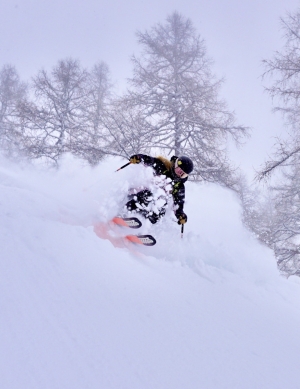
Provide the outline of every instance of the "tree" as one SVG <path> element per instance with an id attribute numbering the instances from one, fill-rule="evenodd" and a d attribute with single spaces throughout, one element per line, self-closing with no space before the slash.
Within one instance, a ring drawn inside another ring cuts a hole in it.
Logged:
<path id="1" fill-rule="evenodd" d="M 299 163 L 298 165 L 293 166 L 290 173 L 285 173 L 285 179 L 284 183 L 275 188 L 276 192 L 275 202 L 276 216 L 275 222 L 272 227 L 273 233 L 275 237 L 274 253 L 277 260 L 278 266 L 282 273 L 288 276 L 291 275 L 296 275 L 300 276 L 300 194 L 300 174 Z"/>
<path id="2" fill-rule="evenodd" d="M 220 87 L 223 81 L 216 78 L 211 71 L 212 61 L 207 57 L 205 43 L 196 33 L 191 21 L 175 12 L 167 18 L 165 25 L 157 24 L 148 32 L 143 33 L 137 32 L 138 41 L 142 46 L 141 58 L 133 57 L 134 73 L 130 81 L 131 88 L 123 99 L 124 103 L 131 111 L 135 110 L 140 118 L 147 123 L 149 134 L 145 147 L 159 150 L 164 153 L 187 154 L 195 161 L 196 173 L 198 178 L 210 181 L 217 181 L 229 186 L 233 186 L 233 171 L 228 162 L 226 151 L 226 140 L 229 135 L 238 145 L 247 132 L 244 126 L 235 126 L 234 114 L 227 110 L 225 102 L 218 97 Z M 128 128 L 127 135 L 131 133 Z"/>
<path id="3" fill-rule="evenodd" d="M 0 148 L 5 155 L 11 157 L 16 157 L 16 156 L 22 148 L 22 131 L 20 111 L 19 108 L 22 101 L 25 101 L 27 94 L 27 88 L 25 84 L 21 82 L 16 70 L 12 65 L 4 65 L 0 72 Z"/>
<path id="4" fill-rule="evenodd" d="M 288 276 L 295 275 L 300 276 L 300 176 L 299 164 L 292 166 L 290 173 L 284 172 L 284 180 L 270 188 L 265 196 L 259 195 L 253 192 L 248 192 L 242 201 L 243 209 L 243 219 L 244 223 L 255 235 L 258 240 L 273 250 L 280 271 L 283 275 Z"/>
<path id="5" fill-rule="evenodd" d="M 111 91 L 112 85 L 110 81 L 109 71 L 108 67 L 103 61 L 94 66 L 88 75 L 86 87 L 86 97 L 84 109 L 84 120 L 85 126 L 82 126 L 81 130 L 77 137 L 76 142 L 77 146 L 73 149 L 75 154 L 83 158 L 88 160 L 90 164 L 95 165 L 108 153 L 107 146 L 109 142 L 109 135 L 105 129 L 104 123 L 104 118 L 107 113 L 107 106 L 111 96 Z"/>
<path id="6" fill-rule="evenodd" d="M 151 149 L 148 145 L 151 143 L 151 129 L 143 114 L 136 107 L 130 107 L 121 99 L 117 99 L 112 101 L 108 109 L 103 117 L 103 125 L 106 130 L 107 138 L 110 140 L 107 146 L 108 154 L 117 155 L 128 158 L 133 154 L 139 153 L 142 149 L 145 153 L 149 153 Z"/>
<path id="7" fill-rule="evenodd" d="M 263 77 L 266 81 L 267 76 L 271 77 L 272 83 L 266 89 L 274 101 L 274 111 L 282 113 L 286 121 L 286 125 L 289 130 L 288 136 L 284 139 L 277 139 L 275 152 L 270 160 L 266 162 L 264 167 L 257 175 L 257 179 L 268 178 L 276 171 L 282 173 L 276 176 L 277 183 L 272 186 L 269 191 L 269 201 L 263 207 L 256 199 L 256 222 L 248 217 L 248 225 L 262 240 L 266 244 L 273 249 L 280 271 L 286 275 L 300 275 L 300 247 L 299 243 L 300 233 L 300 193 L 299 189 L 300 181 L 300 118 L 299 114 L 300 102 L 300 9 L 298 11 L 281 19 L 281 24 L 284 33 L 285 43 L 281 52 L 276 52 L 272 60 L 264 60 L 265 70 Z M 266 208 L 269 207 L 272 211 L 269 215 Z"/>
<path id="8" fill-rule="evenodd" d="M 300 276 L 300 159 L 298 155 L 298 162 L 283 171 L 281 176 L 277 178 L 278 182 L 267 188 L 267 191 L 252 190 L 246 185 L 242 185 L 239 192 L 243 209 L 243 222 L 259 241 L 273 250 L 280 272 L 287 277 L 293 275 Z"/>
<path id="9" fill-rule="evenodd" d="M 257 187 L 250 187 L 245 181 L 241 180 L 239 190 L 240 199 L 243 211 L 242 216 L 242 222 L 254 235 L 259 241 L 273 250 L 276 243 L 276 229 L 275 227 L 277 214 L 276 213 L 276 208 L 274 194 L 271 190 L 264 192 L 260 191 Z"/>
<path id="10" fill-rule="evenodd" d="M 33 90 L 36 98 L 35 103 L 24 105 L 23 110 L 23 114 L 27 121 L 27 131 L 28 147 L 31 151 L 31 156 L 37 158 L 45 157 L 51 159 L 56 162 L 63 153 L 72 150 L 73 144 L 82 125 L 82 119 L 85 100 L 85 85 L 88 75 L 87 71 L 81 68 L 78 61 L 69 59 L 60 61 L 58 65 L 53 68 L 50 75 L 44 70 L 39 71 L 38 75 L 33 78 Z"/>
<path id="11" fill-rule="evenodd" d="M 291 166 L 295 163 L 294 158 L 298 158 L 300 153 L 300 9 L 294 14 L 288 14 L 286 18 L 281 18 L 281 25 L 284 33 L 285 43 L 282 52 L 276 52 L 273 59 L 269 60 L 264 60 L 265 70 L 263 77 L 265 80 L 267 76 L 274 78 L 273 84 L 265 89 L 275 102 L 274 110 L 282 113 L 286 119 L 286 123 L 290 130 L 287 139 L 278 139 L 276 145 L 276 150 L 272 159 L 266 162 L 265 165 L 258 175 L 258 180 L 267 177 L 277 168 Z"/>
<path id="12" fill-rule="evenodd" d="M 69 152 L 86 159 L 93 164 L 97 163 L 103 156 L 102 144 L 103 138 L 101 131 L 100 121 L 105 99 L 109 95 L 108 68 L 103 64 L 99 64 L 90 72 L 80 66 L 79 61 L 71 59 L 60 60 L 49 75 L 46 70 L 41 70 L 33 80 L 33 89 L 35 97 L 35 103 L 28 103 L 23 106 L 23 114 L 26 130 L 26 146 L 32 158 L 45 158 L 50 159 L 56 163 L 64 153 Z"/>

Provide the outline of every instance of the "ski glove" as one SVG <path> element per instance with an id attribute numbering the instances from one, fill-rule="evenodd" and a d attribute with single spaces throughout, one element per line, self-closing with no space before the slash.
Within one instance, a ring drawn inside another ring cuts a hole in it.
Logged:
<path id="1" fill-rule="evenodd" d="M 186 223 L 187 221 L 187 216 L 186 214 L 182 212 L 181 214 L 177 216 L 178 220 L 178 224 L 181 225 Z"/>
<path id="2" fill-rule="evenodd" d="M 135 164 L 137 164 L 141 162 L 141 159 L 139 155 L 134 155 L 130 157 L 130 163 Z"/>

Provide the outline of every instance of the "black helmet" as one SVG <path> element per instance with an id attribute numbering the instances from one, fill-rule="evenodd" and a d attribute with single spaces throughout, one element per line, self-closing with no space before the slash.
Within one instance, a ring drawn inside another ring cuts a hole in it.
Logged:
<path id="1" fill-rule="evenodd" d="M 191 159 L 185 156 L 181 156 L 177 159 L 176 163 L 186 174 L 190 174 L 193 170 L 193 163 Z"/>

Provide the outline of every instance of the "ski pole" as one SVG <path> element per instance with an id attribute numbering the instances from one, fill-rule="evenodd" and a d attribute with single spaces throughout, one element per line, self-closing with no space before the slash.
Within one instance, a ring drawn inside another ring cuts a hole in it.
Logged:
<path id="1" fill-rule="evenodd" d="M 183 238 L 184 226 L 184 224 L 182 224 L 181 227 L 181 238 Z"/>
<path id="2" fill-rule="evenodd" d="M 117 172 L 122 169 L 126 167 L 132 163 L 130 162 L 127 163 L 116 170 L 115 172 Z"/>

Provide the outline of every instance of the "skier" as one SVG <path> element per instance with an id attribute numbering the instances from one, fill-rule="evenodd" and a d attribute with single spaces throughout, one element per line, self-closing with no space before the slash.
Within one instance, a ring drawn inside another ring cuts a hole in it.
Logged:
<path id="1" fill-rule="evenodd" d="M 164 175 L 168 180 L 171 185 L 171 194 L 173 199 L 175 215 L 178 220 L 178 224 L 185 224 L 187 221 L 187 216 L 183 211 L 185 199 L 185 188 L 184 184 L 187 180 L 189 175 L 193 170 L 193 163 L 191 159 L 185 156 L 174 156 L 169 160 L 163 157 L 157 157 L 157 158 L 142 154 L 135 154 L 130 157 L 130 164 L 137 164 L 142 162 L 145 166 L 149 166 L 153 168 L 155 177 Z M 149 189 L 144 189 L 139 192 L 128 196 L 129 200 L 125 206 L 129 211 L 139 212 L 153 224 L 155 224 L 161 217 L 165 215 L 167 202 L 155 212 L 151 209 L 151 204 L 154 200 L 153 195 Z"/>

